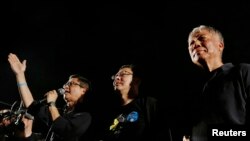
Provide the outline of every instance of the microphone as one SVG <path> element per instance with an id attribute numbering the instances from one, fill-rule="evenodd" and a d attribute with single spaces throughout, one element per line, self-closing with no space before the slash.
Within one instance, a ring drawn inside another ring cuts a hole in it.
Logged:
<path id="1" fill-rule="evenodd" d="M 60 95 L 64 95 L 65 94 L 65 90 L 62 88 L 60 88 L 55 91 Z M 38 101 L 38 103 L 43 103 L 47 101 L 47 98 L 45 98 L 43 99 Z"/>

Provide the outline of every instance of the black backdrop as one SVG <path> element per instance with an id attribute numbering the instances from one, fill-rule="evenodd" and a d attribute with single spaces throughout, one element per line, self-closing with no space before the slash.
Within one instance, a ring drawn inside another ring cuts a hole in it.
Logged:
<path id="1" fill-rule="evenodd" d="M 163 107 L 168 115 L 182 128 L 182 122 L 188 122 L 189 117 L 189 111 L 192 111 L 192 104 L 200 88 L 200 78 L 196 76 L 198 72 L 192 64 L 189 57 L 187 49 L 187 37 L 192 28 L 201 24 L 210 25 L 220 29 L 225 38 L 225 51 L 224 58 L 225 62 L 250 62 L 249 31 L 250 5 L 245 3 L 235 3 L 219 4 L 211 2 L 189 2 L 183 3 L 177 2 L 155 3 L 135 3 L 113 4 L 60 1 L 51 0 L 49 1 L 24 1 L 12 0 L 7 2 L 7 6 L 3 8 L 2 17 L 2 44 L 0 48 L 0 81 L 1 87 L 0 101 L 11 104 L 19 98 L 14 75 L 11 71 L 7 59 L 9 52 L 15 53 L 19 56 L 21 60 L 27 59 L 27 79 L 32 92 L 37 99 L 42 98 L 44 93 L 52 89 L 60 88 L 67 80 L 70 74 L 78 73 L 90 79 L 93 83 L 94 95 L 95 99 L 93 108 L 100 109 L 100 114 L 106 114 L 102 107 L 112 102 L 112 82 L 110 78 L 117 70 L 121 65 L 132 63 L 140 65 L 144 70 L 144 82 L 142 86 L 142 90 L 146 95 L 150 95 L 164 101 Z M 1 109 L 9 106 L 1 104 Z M 183 118 L 184 114 L 188 118 Z"/>

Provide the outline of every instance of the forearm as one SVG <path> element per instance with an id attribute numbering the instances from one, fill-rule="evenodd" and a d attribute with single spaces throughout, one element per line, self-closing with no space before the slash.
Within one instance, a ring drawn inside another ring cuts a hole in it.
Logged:
<path id="1" fill-rule="evenodd" d="M 26 108 L 30 106 L 30 105 L 34 100 L 30 90 L 28 86 L 26 81 L 25 74 L 23 73 L 18 73 L 20 74 L 16 74 L 16 79 L 18 87 L 19 92 L 22 100 L 23 100 L 24 104 L 24 105 Z"/>
<path id="2" fill-rule="evenodd" d="M 31 137 L 32 133 L 32 128 L 28 129 L 24 129 L 24 137 L 27 138 Z"/>
<path id="3" fill-rule="evenodd" d="M 52 102 L 52 104 L 49 104 L 49 110 L 51 115 L 52 121 L 55 121 L 60 115 L 60 114 L 55 104 L 55 102 Z"/>

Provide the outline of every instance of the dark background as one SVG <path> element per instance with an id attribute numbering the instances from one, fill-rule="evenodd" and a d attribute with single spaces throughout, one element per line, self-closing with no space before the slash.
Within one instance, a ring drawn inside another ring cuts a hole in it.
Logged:
<path id="1" fill-rule="evenodd" d="M 195 68 L 190 59 L 187 48 L 187 40 L 189 32 L 195 27 L 202 24 L 213 26 L 218 29 L 223 33 L 225 40 L 225 45 L 224 62 L 250 62 L 250 42 L 249 38 L 250 28 L 250 5 L 246 3 L 233 3 L 219 4 L 215 2 L 199 2 L 201 1 L 182 2 L 148 3 L 144 2 L 139 4 L 134 2 L 119 4 L 92 3 L 48 0 L 25 1 L 11 0 L 4 6 L 1 18 L 2 44 L 0 48 L 0 86 L 1 90 L 0 99 L 0 109 L 8 107 L 6 104 L 10 105 L 19 99 L 15 78 L 9 66 L 7 59 L 10 52 L 14 53 L 18 55 L 21 60 L 27 59 L 27 66 L 26 75 L 28 83 L 33 94 L 36 99 L 42 98 L 45 93 L 50 90 L 60 88 L 67 81 L 70 74 L 78 73 L 88 78 L 92 81 L 94 93 L 94 109 L 100 109 L 100 114 L 106 114 L 105 109 L 112 101 L 112 84 L 111 75 L 115 73 L 121 65 L 133 63 L 143 67 L 144 81 L 141 88 L 145 95 L 153 96 L 163 101 L 162 107 L 175 123 L 182 128 L 184 122 L 188 122 L 193 106 L 197 94 L 201 88 L 201 78 L 198 77 L 199 71 Z"/>

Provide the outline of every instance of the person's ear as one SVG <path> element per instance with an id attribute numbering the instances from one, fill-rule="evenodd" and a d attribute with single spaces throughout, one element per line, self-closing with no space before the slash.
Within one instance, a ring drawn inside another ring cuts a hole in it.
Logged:
<path id="1" fill-rule="evenodd" d="M 219 42 L 219 50 L 222 51 L 224 50 L 224 43 L 223 42 Z"/>
<path id="2" fill-rule="evenodd" d="M 87 92 L 87 88 L 84 87 L 82 88 L 81 89 L 83 95 Z"/>

